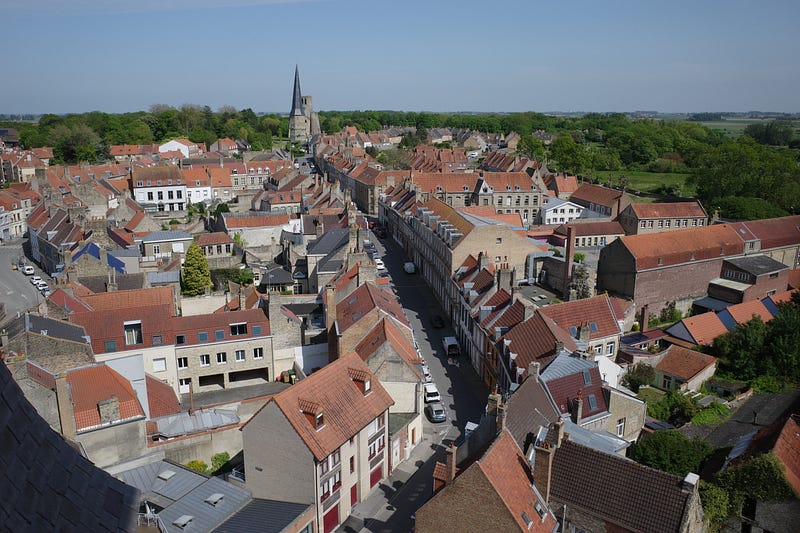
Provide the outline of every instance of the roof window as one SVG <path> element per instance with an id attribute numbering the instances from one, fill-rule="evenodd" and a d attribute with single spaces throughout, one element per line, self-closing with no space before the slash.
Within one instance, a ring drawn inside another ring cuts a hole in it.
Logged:
<path id="1" fill-rule="evenodd" d="M 173 525 L 183 530 L 184 529 L 191 524 L 192 520 L 193 520 L 193 516 L 189 515 L 182 515 L 178 518 L 172 522 Z"/>
<path id="2" fill-rule="evenodd" d="M 207 503 L 213 506 L 215 506 L 219 503 L 224 499 L 224 494 L 220 493 L 214 493 L 204 500 Z"/>
<path id="3" fill-rule="evenodd" d="M 157 477 L 163 481 L 167 481 L 175 475 L 177 473 L 173 470 L 169 470 L 169 469 L 163 471 L 159 473 Z"/>

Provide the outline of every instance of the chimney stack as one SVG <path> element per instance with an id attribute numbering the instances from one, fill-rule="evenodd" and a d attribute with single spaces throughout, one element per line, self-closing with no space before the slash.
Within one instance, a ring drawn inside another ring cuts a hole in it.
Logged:
<path id="1" fill-rule="evenodd" d="M 62 434 L 65 438 L 72 439 L 76 438 L 76 430 L 73 406 L 69 386 L 66 373 L 61 373 L 56 376 L 56 398 L 60 425 Z"/>
<path id="2" fill-rule="evenodd" d="M 580 324 L 578 331 L 578 336 L 579 334 L 578 340 L 588 345 L 590 338 L 590 328 L 588 323 L 585 321 Z"/>
<path id="3" fill-rule="evenodd" d="M 520 300 L 523 305 L 523 321 L 527 321 L 529 319 L 533 317 L 537 308 L 536 304 L 527 298 L 521 297 Z"/>
<path id="4" fill-rule="evenodd" d="M 450 447 L 446 451 L 446 482 L 449 483 L 453 481 L 456 475 L 457 471 L 456 460 L 456 456 L 457 448 L 454 442 L 451 441 Z"/>
<path id="5" fill-rule="evenodd" d="M 649 328 L 649 305 L 645 304 L 642 308 L 640 322 L 640 331 L 643 332 L 647 331 Z"/>
<path id="6" fill-rule="evenodd" d="M 528 376 L 534 379 L 538 379 L 540 374 L 540 363 L 537 361 L 531 361 L 528 366 Z"/>
<path id="7" fill-rule="evenodd" d="M 564 296 L 568 295 L 571 282 L 574 257 L 575 239 L 575 229 L 573 225 L 568 225 L 568 229 L 565 253 L 564 280 Z"/>
<path id="8" fill-rule="evenodd" d="M 575 421 L 574 419 L 575 424 L 580 425 L 582 418 L 582 406 L 583 402 L 582 397 L 582 389 L 579 389 L 577 396 L 575 400 Z"/>
<path id="9" fill-rule="evenodd" d="M 119 401 L 115 395 L 107 399 L 103 400 L 97 403 L 101 424 L 108 424 L 121 420 Z"/>
<path id="10" fill-rule="evenodd" d="M 502 396 L 498 392 L 497 386 L 495 387 L 492 393 L 488 396 L 486 409 L 487 415 L 491 416 L 496 417 L 498 413 L 498 410 L 502 400 Z"/>

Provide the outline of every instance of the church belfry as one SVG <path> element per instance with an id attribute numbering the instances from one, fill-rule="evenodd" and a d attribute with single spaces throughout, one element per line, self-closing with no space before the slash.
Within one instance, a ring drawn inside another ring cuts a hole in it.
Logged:
<path id="1" fill-rule="evenodd" d="M 292 103 L 289 119 L 289 140 L 293 142 L 305 143 L 314 135 L 320 132 L 318 115 L 313 111 L 312 96 L 303 96 L 300 88 L 299 69 L 296 65 L 293 90 Z"/>

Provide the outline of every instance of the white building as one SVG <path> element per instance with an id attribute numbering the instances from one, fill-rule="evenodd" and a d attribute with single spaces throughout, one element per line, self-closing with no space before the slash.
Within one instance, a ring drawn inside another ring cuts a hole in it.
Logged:
<path id="1" fill-rule="evenodd" d="M 546 225 L 567 223 L 575 219 L 580 218 L 584 208 L 577 204 L 558 198 L 552 198 L 547 204 L 542 207 L 539 213 L 541 219 L 541 223 Z"/>

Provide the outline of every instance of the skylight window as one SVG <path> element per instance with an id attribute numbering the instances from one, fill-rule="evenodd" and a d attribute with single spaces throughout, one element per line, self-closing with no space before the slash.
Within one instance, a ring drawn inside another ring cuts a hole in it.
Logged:
<path id="1" fill-rule="evenodd" d="M 224 494 L 220 493 L 214 493 L 204 500 L 207 503 L 213 506 L 215 506 L 223 500 L 224 496 Z"/>
<path id="2" fill-rule="evenodd" d="M 591 380 L 591 375 L 589 370 L 584 370 L 583 373 L 584 384 L 587 385 L 591 385 L 592 381 Z"/>
<path id="3" fill-rule="evenodd" d="M 596 322 L 590 322 L 589 324 L 591 332 L 594 333 L 598 333 L 599 330 L 597 325 Z"/>
<path id="4" fill-rule="evenodd" d="M 588 394 L 588 400 L 591 411 L 597 409 L 597 403 L 596 398 L 594 394 L 590 394 L 589 396 Z"/>

